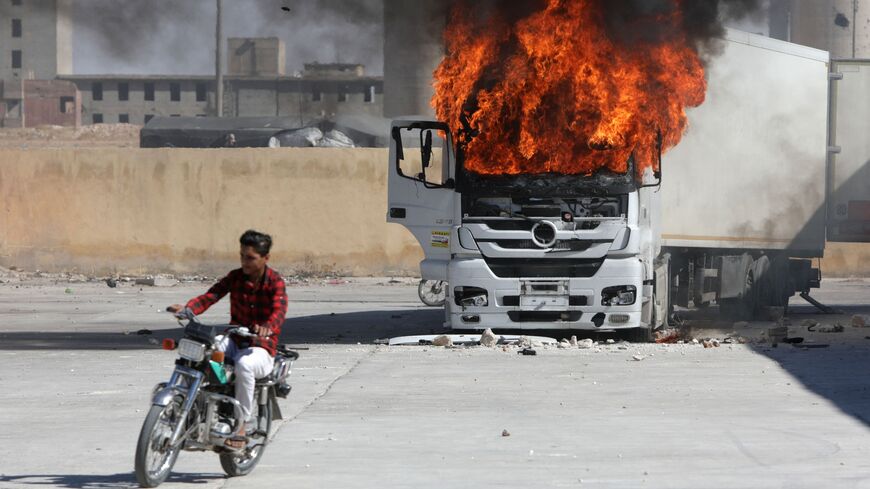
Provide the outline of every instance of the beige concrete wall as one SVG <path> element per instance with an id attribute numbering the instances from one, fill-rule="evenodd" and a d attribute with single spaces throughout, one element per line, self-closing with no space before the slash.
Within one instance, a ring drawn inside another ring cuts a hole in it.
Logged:
<path id="1" fill-rule="evenodd" d="M 271 261 L 282 273 L 335 271 L 359 275 L 372 274 L 416 273 L 422 254 L 416 241 L 403 227 L 385 223 L 387 152 L 381 149 L 189 149 L 0 150 L 0 265 L 51 271 L 76 271 L 95 274 L 173 272 L 220 273 L 238 264 L 238 236 L 249 227 L 271 233 L 275 242 Z"/>
<path id="2" fill-rule="evenodd" d="M 89 274 L 173 272 L 219 274 L 237 265 L 237 237 L 248 228 L 263 230 L 274 236 L 273 265 L 283 273 L 334 271 L 358 275 L 417 274 L 422 253 L 416 241 L 402 226 L 385 223 L 387 154 L 384 149 L 152 149 L 96 148 L 22 151 L 0 149 L 0 265 L 48 271 L 76 271 Z M 824 276 L 870 276 L 870 244 L 829 244 L 821 265 Z"/>

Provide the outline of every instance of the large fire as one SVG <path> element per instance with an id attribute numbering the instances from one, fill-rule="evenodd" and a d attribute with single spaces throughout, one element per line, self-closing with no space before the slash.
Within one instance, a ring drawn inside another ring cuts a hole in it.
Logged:
<path id="1" fill-rule="evenodd" d="M 660 131 L 664 150 L 677 144 L 687 126 L 685 108 L 702 104 L 706 88 L 704 70 L 696 47 L 682 30 L 680 2 L 693 0 L 672 0 L 674 8 L 654 12 L 617 27 L 605 17 L 606 0 L 541 0 L 515 19 L 493 8 L 484 16 L 468 2 L 460 1 L 453 7 L 445 34 L 446 56 L 435 72 L 435 95 L 432 101 L 438 119 L 447 122 L 465 150 L 465 169 L 481 174 L 590 174 L 602 168 L 625 173 L 630 155 L 634 152 L 639 170 L 657 165 L 657 139 Z M 653 26 L 659 34 L 653 39 L 630 35 L 633 31 Z"/>

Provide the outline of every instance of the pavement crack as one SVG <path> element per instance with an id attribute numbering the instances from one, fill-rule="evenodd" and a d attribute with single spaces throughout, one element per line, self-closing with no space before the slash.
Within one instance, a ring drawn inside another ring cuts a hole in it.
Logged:
<path id="1" fill-rule="evenodd" d="M 333 379 L 325 388 L 312 399 L 305 404 L 297 413 L 292 416 L 279 421 L 273 431 L 269 439 L 269 445 L 275 440 L 283 427 L 297 418 L 305 412 L 320 399 L 329 393 L 333 385 L 351 373 L 364 361 L 375 355 L 380 349 L 375 347 L 365 355 L 359 358 L 347 371 Z M 223 489 L 228 488 L 233 479 L 226 479 L 217 489 Z"/>

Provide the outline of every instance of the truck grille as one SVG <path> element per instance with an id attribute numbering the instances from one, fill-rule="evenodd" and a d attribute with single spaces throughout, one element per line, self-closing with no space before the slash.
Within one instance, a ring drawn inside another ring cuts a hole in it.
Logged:
<path id="1" fill-rule="evenodd" d="M 590 240 L 580 241 L 582 240 L 559 240 L 550 249 L 558 251 L 586 251 L 594 242 Z M 497 240 L 493 242 L 503 249 L 529 249 L 540 250 L 541 248 L 534 243 L 531 239 L 527 240 Z"/>
<path id="2" fill-rule="evenodd" d="M 603 263 L 604 259 L 540 259 L 488 258 L 484 257 L 485 262 L 493 273 L 500 278 L 585 278 L 594 276 Z"/>

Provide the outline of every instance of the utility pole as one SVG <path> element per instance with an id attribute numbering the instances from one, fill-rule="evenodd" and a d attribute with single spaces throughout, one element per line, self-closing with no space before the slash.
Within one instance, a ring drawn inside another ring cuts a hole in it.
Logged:
<path id="1" fill-rule="evenodd" d="M 223 51 L 222 12 L 222 8 L 223 0 L 216 0 L 216 57 L 215 61 L 216 79 L 216 117 L 223 117 L 223 89 L 224 89 L 222 64 L 223 60 Z"/>

